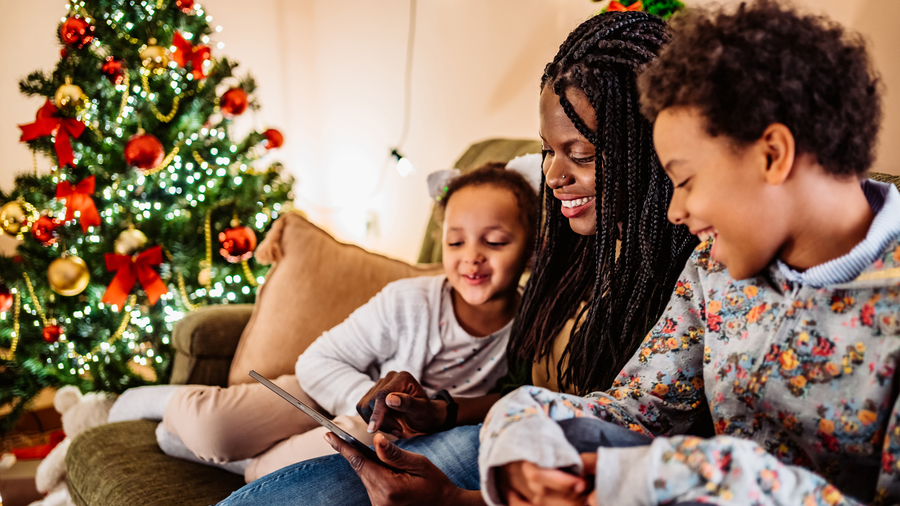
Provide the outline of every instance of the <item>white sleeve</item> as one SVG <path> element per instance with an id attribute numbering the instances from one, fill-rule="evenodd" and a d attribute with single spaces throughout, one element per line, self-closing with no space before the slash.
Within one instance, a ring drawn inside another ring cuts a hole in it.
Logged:
<path id="1" fill-rule="evenodd" d="M 295 366 L 296 375 L 302 389 L 322 407 L 333 415 L 356 414 L 356 403 L 375 383 L 367 371 L 371 365 L 383 363 L 396 352 L 397 341 L 394 337 L 395 333 L 390 316 L 399 311 L 390 285 L 354 311 L 345 321 L 322 334 L 298 359 Z"/>

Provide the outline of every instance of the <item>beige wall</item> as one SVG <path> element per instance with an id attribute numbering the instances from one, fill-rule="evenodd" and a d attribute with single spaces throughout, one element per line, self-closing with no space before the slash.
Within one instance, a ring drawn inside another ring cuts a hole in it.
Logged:
<path id="1" fill-rule="evenodd" d="M 587 0 L 419 0 L 411 129 L 403 150 L 418 171 L 402 179 L 386 156 L 400 134 L 408 0 L 261 0 L 251 3 L 235 0 L 206 0 L 204 6 L 224 30 L 213 38 L 226 46 L 215 50 L 238 61 L 257 78 L 262 109 L 256 116 L 242 117 L 237 130 L 274 125 L 284 131 L 287 143 L 278 155 L 298 178 L 296 205 L 338 237 L 411 261 L 416 256 L 430 206 L 424 183 L 427 173 L 447 167 L 474 141 L 496 136 L 536 137 L 538 81 L 542 69 L 569 31 L 598 7 Z M 5 2 L 8 29 L 0 32 L 0 51 L 6 58 L 0 69 L 0 148 L 0 186 L 10 189 L 14 173 L 32 168 L 31 153 L 19 142 L 16 124 L 30 121 L 41 101 L 19 96 L 16 80 L 34 69 L 49 69 L 57 62 L 59 49 L 52 31 L 65 12 L 63 0 L 32 0 L 28 2 Z M 805 4 L 867 34 L 888 88 L 886 118 L 876 170 L 900 174 L 900 148 L 886 141 L 900 134 L 900 100 L 891 95 L 891 88 L 900 89 L 900 65 L 889 55 L 900 39 L 889 23 L 900 18 L 900 3 L 896 0 L 804 0 Z M 50 162 L 39 161 L 45 171 Z"/>

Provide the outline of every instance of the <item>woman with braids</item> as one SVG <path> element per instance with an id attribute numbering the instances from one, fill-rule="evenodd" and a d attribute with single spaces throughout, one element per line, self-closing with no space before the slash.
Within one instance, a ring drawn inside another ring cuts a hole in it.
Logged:
<path id="1" fill-rule="evenodd" d="M 540 132 L 543 144 L 543 222 L 538 235 L 532 273 L 507 347 L 511 371 L 505 391 L 529 383 L 555 390 L 581 394 L 608 387 L 662 311 L 694 243 L 687 230 L 669 224 L 665 212 L 673 190 L 653 151 L 650 123 L 640 114 L 635 81 L 637 69 L 655 57 L 667 37 L 664 21 L 643 12 L 608 12 L 587 20 L 568 36 L 541 79 Z M 303 462 L 274 473 L 234 493 L 221 504 L 483 504 L 479 489 L 478 464 L 478 426 L 501 393 L 455 401 L 446 394 L 429 399 L 421 385 L 408 373 L 400 372 L 383 377 L 358 403 L 358 412 L 369 421 L 369 432 L 380 430 L 405 438 L 394 445 L 381 435 L 374 436 L 377 455 L 392 470 L 364 457 L 329 433 L 325 439 L 342 454 Z"/>

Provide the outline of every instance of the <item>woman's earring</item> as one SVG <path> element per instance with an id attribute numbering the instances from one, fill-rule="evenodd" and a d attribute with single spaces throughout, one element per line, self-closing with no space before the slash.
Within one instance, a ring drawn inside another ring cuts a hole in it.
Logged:
<path id="1" fill-rule="evenodd" d="M 561 178 L 561 179 L 565 179 L 566 177 L 566 175 L 562 175 Z"/>

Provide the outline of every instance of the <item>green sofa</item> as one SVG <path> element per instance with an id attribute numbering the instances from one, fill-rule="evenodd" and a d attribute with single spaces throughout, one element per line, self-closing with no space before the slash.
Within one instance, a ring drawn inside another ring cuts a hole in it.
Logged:
<path id="1" fill-rule="evenodd" d="M 244 485 L 243 477 L 216 468 L 166 456 L 157 446 L 155 432 L 157 421 L 139 420 L 109 424 L 86 431 L 73 439 L 66 457 L 68 472 L 68 487 L 73 500 L 78 506 L 104 506 L 207 505 L 216 503 Z M 173 345 L 176 351 L 170 383 L 227 386 L 230 365 L 243 330 L 252 315 L 253 305 L 207 306 L 186 315 L 174 328 Z M 455 165 L 464 172 L 490 161 L 504 162 L 523 154 L 540 152 L 540 143 L 532 140 L 492 139 L 471 145 Z M 428 225 L 418 263 L 440 263 L 440 224 L 433 216 Z"/>

